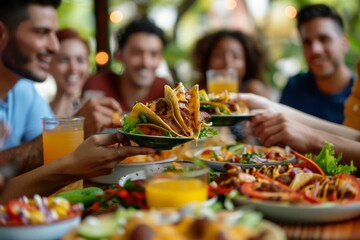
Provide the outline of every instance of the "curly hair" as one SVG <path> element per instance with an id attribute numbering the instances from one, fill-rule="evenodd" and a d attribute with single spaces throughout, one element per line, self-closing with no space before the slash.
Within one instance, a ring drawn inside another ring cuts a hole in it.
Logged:
<path id="1" fill-rule="evenodd" d="M 263 75 L 267 65 L 267 61 L 265 52 L 254 38 L 240 31 L 236 30 L 221 30 L 219 31 L 213 32 L 205 35 L 198 40 L 195 45 L 192 54 L 194 69 L 201 73 L 201 77 L 198 83 L 202 87 L 206 87 L 206 72 L 209 68 L 210 57 L 217 43 L 224 38 L 230 37 L 236 40 L 243 46 L 245 54 L 246 68 L 243 83 L 245 85 L 249 79 L 257 79 L 266 82 Z"/>
<path id="2" fill-rule="evenodd" d="M 141 17 L 137 19 L 136 19 L 128 24 L 125 28 L 119 30 L 117 34 L 118 47 L 121 49 L 125 46 L 130 36 L 136 33 L 147 33 L 157 35 L 161 40 L 162 41 L 164 48 L 167 42 L 164 32 L 163 31 L 163 30 L 156 26 L 151 20 L 146 17 Z"/>

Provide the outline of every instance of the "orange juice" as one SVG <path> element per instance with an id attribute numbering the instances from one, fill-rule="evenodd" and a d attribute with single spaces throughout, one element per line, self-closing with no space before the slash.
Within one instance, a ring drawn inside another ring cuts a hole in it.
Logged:
<path id="1" fill-rule="evenodd" d="M 224 79 L 222 80 L 216 80 L 208 81 L 207 84 L 207 91 L 210 93 L 220 94 L 221 93 L 225 90 L 226 90 L 229 92 L 238 92 L 239 90 L 239 85 L 238 81 L 229 81 Z"/>
<path id="2" fill-rule="evenodd" d="M 43 131 L 42 135 L 43 141 L 43 150 L 44 164 L 47 164 L 51 162 L 59 159 L 69 154 L 75 150 L 83 141 L 84 137 L 83 124 L 84 118 L 58 118 L 60 119 L 52 118 L 43 118 Z M 78 189 L 83 187 L 83 181 L 81 180 L 74 183 L 70 184 L 66 186 L 59 191 L 64 191 L 74 189 Z"/>
<path id="3" fill-rule="evenodd" d="M 83 130 L 74 131 L 70 130 L 66 131 L 53 131 L 43 131 L 43 141 L 44 163 L 46 164 L 65 156 L 72 152 L 80 145 L 84 138 L 84 134 Z"/>
<path id="4" fill-rule="evenodd" d="M 172 207 L 176 208 L 180 208 L 189 203 L 194 202 L 202 202 L 207 200 L 208 194 L 208 187 L 207 182 L 203 181 L 199 179 L 191 178 L 178 178 L 176 179 L 162 179 L 151 181 L 148 183 L 145 189 L 146 193 L 146 197 L 147 203 L 149 207 L 157 208 Z"/>

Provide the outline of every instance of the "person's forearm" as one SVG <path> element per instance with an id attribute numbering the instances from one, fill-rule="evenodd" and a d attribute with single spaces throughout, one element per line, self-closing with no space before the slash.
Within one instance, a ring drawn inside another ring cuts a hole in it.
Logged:
<path id="1" fill-rule="evenodd" d="M 313 134 L 314 136 L 313 138 L 308 140 L 310 144 L 310 148 L 312 153 L 317 154 L 321 151 L 322 147 L 324 147 L 325 143 L 328 142 L 334 145 L 334 149 L 337 157 L 338 154 L 342 153 L 342 164 L 349 164 L 352 159 L 355 166 L 360 170 L 360 142 L 353 141 L 343 137 L 335 135 L 325 131 L 318 130 L 314 130 Z"/>
<path id="2" fill-rule="evenodd" d="M 13 178 L 7 182 L 7 184 L 4 190 L 0 196 L 0 202 L 3 203 L 13 198 L 17 198 L 25 195 L 31 197 L 35 194 L 38 194 L 42 196 L 48 196 L 52 194 L 68 184 L 76 181 L 80 179 L 79 177 L 69 173 L 69 168 L 65 159 L 61 159 L 60 161 L 56 161 L 52 163 L 45 165 L 33 170 Z"/>
<path id="3" fill-rule="evenodd" d="M 19 146 L 5 150 L 0 152 L 0 156 L 1 162 L 9 162 L 13 159 L 16 159 L 18 163 L 18 174 L 21 174 L 27 172 L 40 166 L 43 164 L 43 155 L 42 138 L 41 136 L 27 143 L 22 144 Z"/>
<path id="4" fill-rule="evenodd" d="M 360 132 L 355 129 L 350 128 L 343 125 L 330 122 L 313 116 L 295 109 L 285 105 L 276 103 L 272 108 L 277 112 L 281 112 L 291 118 L 313 128 L 325 131 L 346 138 L 356 141 L 360 141 Z"/>

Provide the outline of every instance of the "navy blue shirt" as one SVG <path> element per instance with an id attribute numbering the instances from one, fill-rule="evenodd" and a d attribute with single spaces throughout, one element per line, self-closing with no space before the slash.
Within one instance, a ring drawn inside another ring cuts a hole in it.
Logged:
<path id="1" fill-rule="evenodd" d="M 355 80 L 353 75 L 348 86 L 341 91 L 335 94 L 331 95 L 323 93 L 319 90 L 315 82 L 314 76 L 309 72 L 303 73 L 290 78 L 287 84 L 283 90 L 282 95 L 280 99 L 280 103 L 284 104 L 304 112 L 323 119 L 333 122 L 337 123 L 342 124 L 344 117 L 344 103 L 351 93 L 351 90 Z"/>

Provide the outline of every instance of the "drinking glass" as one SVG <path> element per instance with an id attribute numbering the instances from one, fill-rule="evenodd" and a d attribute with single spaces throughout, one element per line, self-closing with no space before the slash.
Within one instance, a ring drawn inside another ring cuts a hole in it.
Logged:
<path id="1" fill-rule="evenodd" d="M 178 209 L 190 203 L 200 203 L 206 201 L 208 197 L 208 168 L 202 168 L 191 166 L 176 166 L 176 170 L 170 170 L 160 166 L 153 165 L 146 169 L 146 182 L 145 191 L 147 204 L 151 208 L 176 208 Z"/>
<path id="2" fill-rule="evenodd" d="M 237 72 L 233 69 L 223 69 L 219 70 L 211 69 L 206 72 L 206 76 L 207 88 L 208 93 L 212 93 L 219 94 L 225 90 L 229 92 L 238 92 L 239 90 L 239 82 L 237 76 Z"/>
<path id="3" fill-rule="evenodd" d="M 71 153 L 83 142 L 84 138 L 84 118 L 82 117 L 66 118 L 46 117 L 42 118 L 43 134 L 42 133 L 43 143 L 43 150 L 44 164 L 47 164 L 51 162 L 61 158 Z M 74 189 L 79 189 L 83 187 L 83 179 L 73 183 L 66 186 L 59 191 L 64 191 Z"/>

